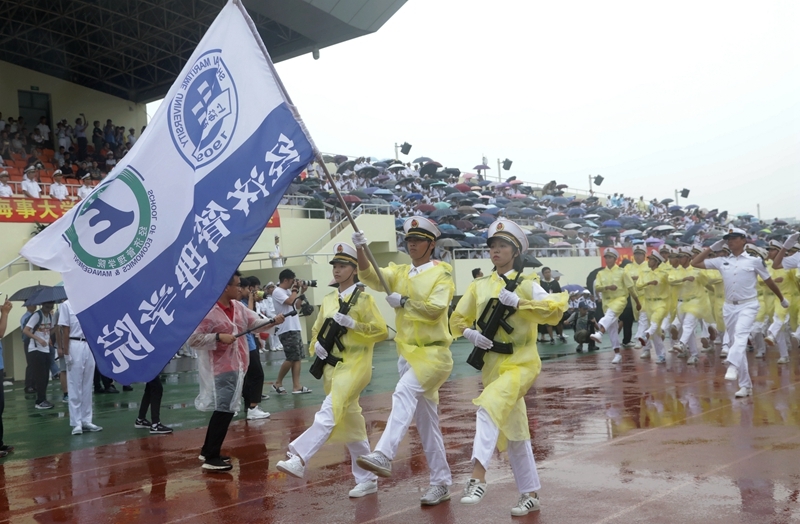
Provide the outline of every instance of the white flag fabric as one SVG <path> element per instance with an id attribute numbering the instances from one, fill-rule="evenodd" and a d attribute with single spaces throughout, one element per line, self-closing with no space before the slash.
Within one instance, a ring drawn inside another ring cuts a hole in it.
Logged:
<path id="1" fill-rule="evenodd" d="M 264 229 L 290 182 L 305 168 L 318 152 L 282 85 L 256 28 L 239 0 L 229 1 L 198 45 L 140 139 L 103 182 L 84 201 L 25 245 L 20 253 L 31 262 L 62 273 L 66 290 L 102 373 L 124 384 L 147 381 L 157 376 L 218 299 L 231 276 Z"/>

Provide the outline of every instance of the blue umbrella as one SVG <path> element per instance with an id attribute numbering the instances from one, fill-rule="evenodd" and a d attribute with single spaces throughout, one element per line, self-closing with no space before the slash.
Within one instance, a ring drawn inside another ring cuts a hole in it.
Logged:
<path id="1" fill-rule="evenodd" d="M 381 190 L 380 188 L 376 187 L 369 187 L 362 190 L 363 193 L 370 194 L 376 193 L 376 192 Z"/>
<path id="2" fill-rule="evenodd" d="M 458 231 L 458 229 L 454 225 L 445 223 L 446 224 L 439 224 L 438 227 L 441 230 L 445 231 L 449 230 L 453 230 Z"/>
<path id="3" fill-rule="evenodd" d="M 520 209 L 520 214 L 524 216 L 532 216 L 537 214 L 538 213 L 534 210 L 529 208 L 524 208 Z"/>
<path id="4" fill-rule="evenodd" d="M 479 186 L 487 186 L 492 184 L 492 182 L 488 180 L 482 180 L 476 183 Z"/>
<path id="5" fill-rule="evenodd" d="M 396 218 L 395 221 L 395 225 L 396 229 L 402 228 L 405 220 L 401 218 Z"/>
<path id="6" fill-rule="evenodd" d="M 489 214 L 492 215 L 497 215 L 495 214 L 499 213 L 500 209 L 495 207 L 496 208 L 487 208 L 484 212 Z"/>
<path id="7" fill-rule="evenodd" d="M 570 209 L 569 209 L 567 214 L 571 217 L 576 216 L 582 216 L 585 212 L 583 209 L 579 208 L 572 208 Z"/>
<path id="8" fill-rule="evenodd" d="M 557 198 L 553 198 L 551 202 L 556 205 L 565 206 L 569 203 L 569 199 L 568 199 L 564 197 L 555 197 Z"/>
<path id="9" fill-rule="evenodd" d="M 619 221 L 613 220 L 608 220 L 604 222 L 601 224 L 605 227 L 621 227 L 621 223 Z"/>
<path id="10" fill-rule="evenodd" d="M 682 209 L 682 207 L 678 205 L 672 205 L 674 206 L 670 206 L 668 209 L 669 212 L 677 211 Z"/>
<path id="11" fill-rule="evenodd" d="M 380 195 L 393 196 L 394 194 L 393 192 L 387 189 L 378 189 L 371 194 L 376 195 Z"/>
<path id="12" fill-rule="evenodd" d="M 575 284 L 567 284 L 569 285 L 562 286 L 562 290 L 570 292 L 570 293 L 578 291 L 582 291 L 584 289 L 581 285 Z"/>
<path id="13" fill-rule="evenodd" d="M 423 195 L 419 193 L 410 193 L 404 196 L 408 199 L 421 200 L 423 197 Z"/>
<path id="14" fill-rule="evenodd" d="M 508 204 L 510 201 L 511 200 L 504 197 L 497 197 L 494 201 L 498 204 Z"/>
<path id="15" fill-rule="evenodd" d="M 25 306 L 34 305 L 39 305 L 51 302 L 59 302 L 67 299 L 67 295 L 63 286 L 56 286 L 54 287 L 46 287 L 34 295 L 33 295 L 25 301 Z"/>

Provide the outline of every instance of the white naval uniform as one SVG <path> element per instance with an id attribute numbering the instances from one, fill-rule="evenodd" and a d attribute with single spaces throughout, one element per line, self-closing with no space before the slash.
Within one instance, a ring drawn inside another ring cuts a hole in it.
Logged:
<path id="1" fill-rule="evenodd" d="M 49 191 L 49 195 L 54 198 L 58 200 L 65 200 L 68 196 L 68 189 L 66 185 L 59 183 L 54 182 L 50 186 Z"/>
<path id="2" fill-rule="evenodd" d="M 92 423 L 93 414 L 92 399 L 92 393 L 95 365 L 95 361 L 76 315 L 71 308 L 69 299 L 59 306 L 59 314 L 58 325 L 70 327 L 69 340 L 69 355 L 72 362 L 67 374 L 67 379 L 69 399 L 70 426 L 77 427 Z"/>
<path id="3" fill-rule="evenodd" d="M 765 281 L 771 278 L 769 273 L 763 261 L 759 258 L 750 256 L 744 252 L 738 256 L 721 257 L 705 260 L 704 264 L 707 269 L 714 269 L 720 271 L 723 281 L 725 296 L 725 303 L 723 307 L 723 316 L 730 343 L 726 362 L 736 367 L 738 374 L 739 386 L 752 388 L 746 353 L 747 341 L 759 309 L 756 285 L 759 276 Z"/>

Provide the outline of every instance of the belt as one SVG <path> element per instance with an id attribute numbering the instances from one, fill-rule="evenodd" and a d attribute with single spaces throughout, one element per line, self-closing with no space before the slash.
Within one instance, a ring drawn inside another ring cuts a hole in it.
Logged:
<path id="1" fill-rule="evenodd" d="M 752 297 L 740 300 L 726 300 L 726 304 L 727 303 L 734 305 L 738 305 L 751 302 L 757 300 L 758 299 L 757 295 Z"/>
<path id="2" fill-rule="evenodd" d="M 69 337 L 69 340 L 79 341 L 84 342 L 86 342 L 86 339 L 81 337 Z"/>

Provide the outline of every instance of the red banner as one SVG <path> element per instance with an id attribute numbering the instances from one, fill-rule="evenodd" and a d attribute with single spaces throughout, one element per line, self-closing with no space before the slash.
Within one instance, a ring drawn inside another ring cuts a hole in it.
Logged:
<path id="1" fill-rule="evenodd" d="M 279 211 L 276 209 L 274 213 L 270 219 L 265 227 L 269 228 L 272 227 L 280 227 L 280 218 Z"/>
<path id="2" fill-rule="evenodd" d="M 52 223 L 63 215 L 77 203 L 71 200 L 60 201 L 55 199 L 6 198 L 0 198 L 0 223 L 18 223 L 22 222 L 33 223 Z"/>

